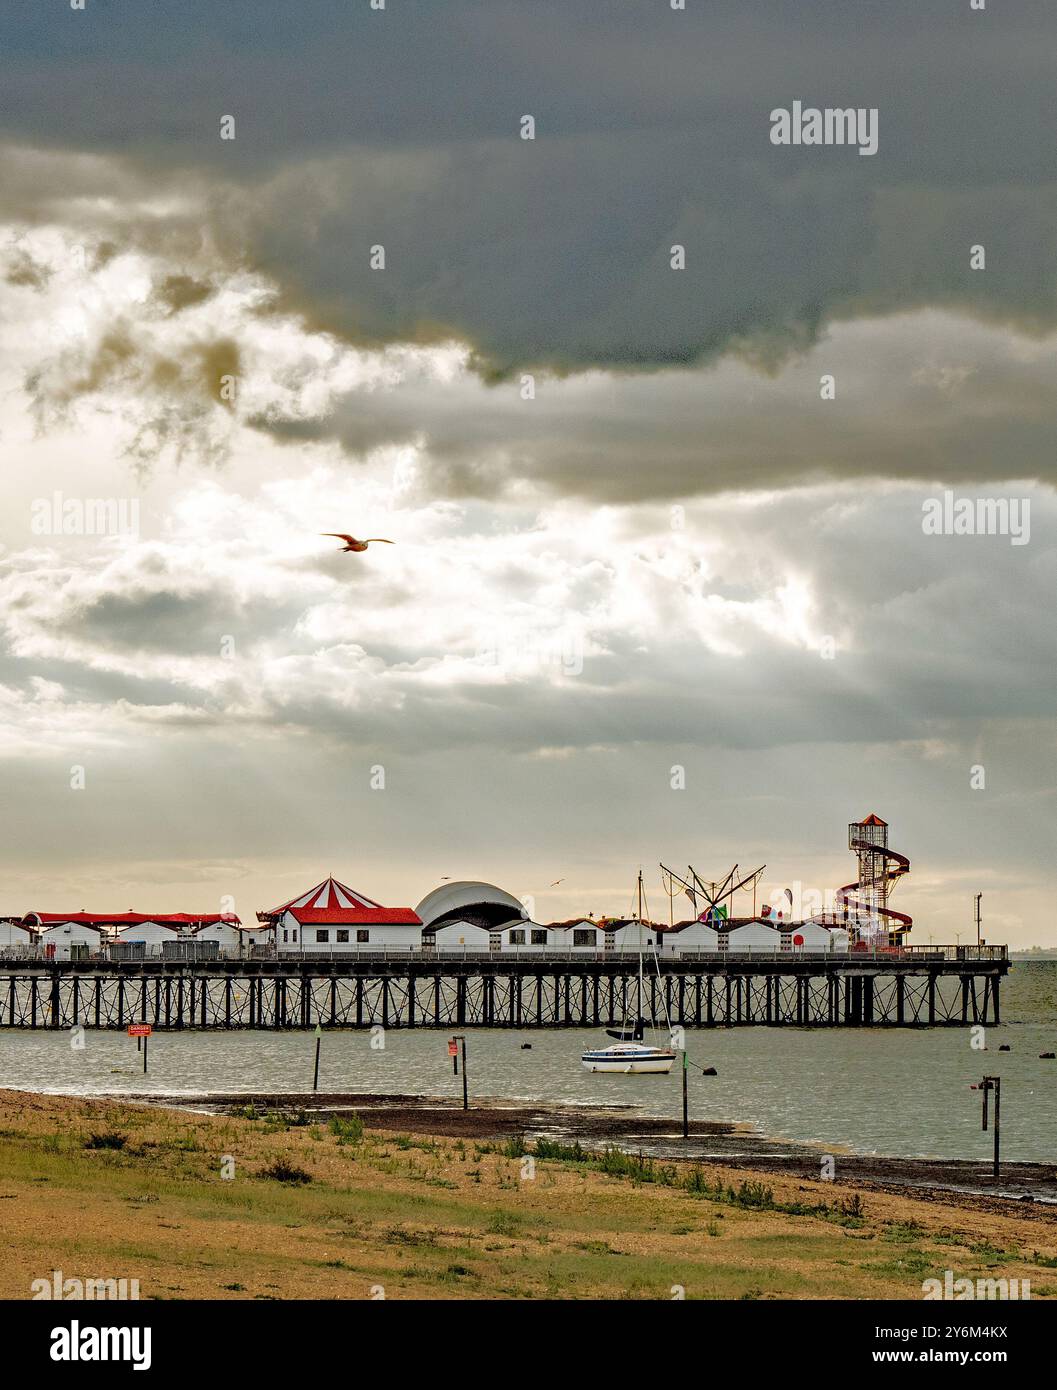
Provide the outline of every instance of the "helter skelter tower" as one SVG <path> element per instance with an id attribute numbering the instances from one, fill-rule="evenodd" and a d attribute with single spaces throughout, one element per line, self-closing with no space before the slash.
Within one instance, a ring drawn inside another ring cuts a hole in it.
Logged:
<path id="1" fill-rule="evenodd" d="M 849 848 L 856 854 L 858 865 L 858 880 L 837 890 L 837 897 L 854 938 L 875 945 L 887 945 L 894 937 L 897 944 L 912 927 L 912 917 L 889 908 L 888 900 L 896 881 L 909 872 L 910 864 L 908 857 L 888 847 L 888 824 L 872 813 L 862 821 L 849 823 Z"/>

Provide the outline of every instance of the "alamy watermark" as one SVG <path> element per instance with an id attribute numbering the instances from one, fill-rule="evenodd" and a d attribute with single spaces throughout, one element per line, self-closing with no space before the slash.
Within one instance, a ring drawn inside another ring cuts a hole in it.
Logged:
<path id="1" fill-rule="evenodd" d="M 61 1270 L 52 1270 L 50 1278 L 39 1278 L 31 1281 L 32 1300 L 111 1301 L 137 1301 L 140 1297 L 139 1279 L 113 1278 L 65 1278 Z"/>
<path id="2" fill-rule="evenodd" d="M 942 1279 L 936 1277 L 925 1279 L 921 1284 L 924 1300 L 965 1301 L 987 1301 L 1030 1300 L 1030 1280 L 1013 1278 L 956 1278 L 953 1271 L 946 1270 Z"/>
<path id="3" fill-rule="evenodd" d="M 792 108 L 776 108 L 770 112 L 771 127 L 770 140 L 773 145 L 798 145 L 857 146 L 860 156 L 873 156 L 878 150 L 878 108 L 823 108 L 805 107 L 800 100 L 792 102 Z"/>
<path id="4" fill-rule="evenodd" d="M 140 525 L 140 503 L 138 498 L 90 498 L 68 497 L 56 490 L 50 497 L 34 499 L 31 505 L 31 518 L 30 527 L 32 534 L 43 536 L 119 536 L 138 537 Z"/>
<path id="5" fill-rule="evenodd" d="M 135 1371 L 150 1369 L 152 1358 L 151 1346 L 153 1330 L 149 1327 L 105 1327 L 83 1326 L 76 1320 L 72 1320 L 68 1327 L 54 1327 L 51 1332 L 50 1359 L 57 1362 L 131 1362 Z"/>
<path id="6" fill-rule="evenodd" d="M 553 673 L 564 677 L 581 675 L 584 668 L 584 638 L 579 631 L 567 628 L 557 628 L 550 630 L 536 630 L 518 633 L 489 632 L 483 636 L 476 649 L 477 660 L 514 675 L 522 675 L 539 671 Z"/>
<path id="7" fill-rule="evenodd" d="M 958 536 L 997 535 L 1008 536 L 1012 545 L 1024 545 L 1030 541 L 1030 498 L 956 497 L 951 489 L 946 489 L 941 498 L 929 497 L 922 504 L 922 530 L 925 535 L 954 535 Z"/>

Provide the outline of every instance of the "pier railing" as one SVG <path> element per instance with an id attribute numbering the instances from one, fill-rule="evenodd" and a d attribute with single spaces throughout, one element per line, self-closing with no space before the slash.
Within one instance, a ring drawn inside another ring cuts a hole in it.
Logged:
<path id="1" fill-rule="evenodd" d="M 584 948 L 508 947 L 489 949 L 450 947 L 426 949 L 411 946 L 382 948 L 352 947 L 341 952 L 284 948 L 278 953 L 258 947 L 249 952 L 203 956 L 161 953 L 114 957 L 104 950 L 69 961 L 47 955 L 44 947 L 20 946 L 0 949 L 0 965 L 27 963 L 56 964 L 118 964 L 132 967 L 143 963 L 206 966 L 233 962 L 327 964 L 338 962 L 439 964 L 463 961 L 510 961 L 528 963 L 638 963 L 638 950 Z M 1007 945 L 936 945 L 872 946 L 857 945 L 841 951 L 804 948 L 740 951 L 688 946 L 677 949 L 662 946 L 657 953 L 661 961 L 692 961 L 696 963 L 780 964 L 798 961 L 852 965 L 866 963 L 992 962 L 1008 960 Z M 646 963 L 653 961 L 653 951 L 643 952 Z"/>

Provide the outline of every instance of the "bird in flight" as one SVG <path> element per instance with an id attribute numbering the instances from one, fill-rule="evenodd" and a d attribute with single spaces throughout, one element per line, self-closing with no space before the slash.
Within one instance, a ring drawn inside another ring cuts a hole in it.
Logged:
<path id="1" fill-rule="evenodd" d="M 558 886 L 565 879 L 561 878 L 561 879 L 555 881 L 549 886 Z"/>
<path id="2" fill-rule="evenodd" d="M 366 551 L 370 543 L 380 543 L 393 544 L 393 541 L 382 538 L 369 538 L 365 540 L 359 540 L 352 536 L 344 533 L 319 533 L 322 535 L 333 536 L 346 542 L 341 552 L 361 552 Z"/>

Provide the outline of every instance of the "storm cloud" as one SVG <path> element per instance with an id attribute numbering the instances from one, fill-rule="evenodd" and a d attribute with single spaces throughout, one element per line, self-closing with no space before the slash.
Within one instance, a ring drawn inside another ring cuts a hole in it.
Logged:
<path id="1" fill-rule="evenodd" d="M 517 5 L 508 0 L 459 0 L 443 7 L 412 0 L 378 11 L 333 0 L 305 0 L 294 15 L 280 0 L 239 0 L 214 10 L 113 0 L 76 15 L 55 5 L 0 19 L 0 40 L 10 63 L 0 130 L 12 141 L 117 156 L 161 179 L 199 181 L 210 190 L 210 227 L 244 263 L 275 280 L 284 306 L 354 343 L 465 340 L 486 376 L 533 366 L 555 370 L 685 365 L 737 352 L 773 370 L 841 318 L 937 306 L 1037 334 L 1054 327 L 1057 191 L 1044 138 L 1052 88 L 1052 11 L 1042 0 L 981 12 L 913 0 L 851 5 L 831 0 L 728 0 L 679 12 L 651 0 L 612 0 L 604 15 L 583 0 Z M 878 108 L 881 147 L 870 161 L 845 148 L 777 148 L 769 142 L 769 113 L 793 102 Z M 970 270 L 971 246 L 986 247 L 986 271 Z M 385 245 L 386 270 L 370 269 L 370 247 Z M 686 247 L 686 270 L 670 269 L 671 246 Z M 536 139 L 519 138 L 524 114 L 536 119 Z M 235 139 L 221 140 L 221 117 L 234 117 Z"/>

